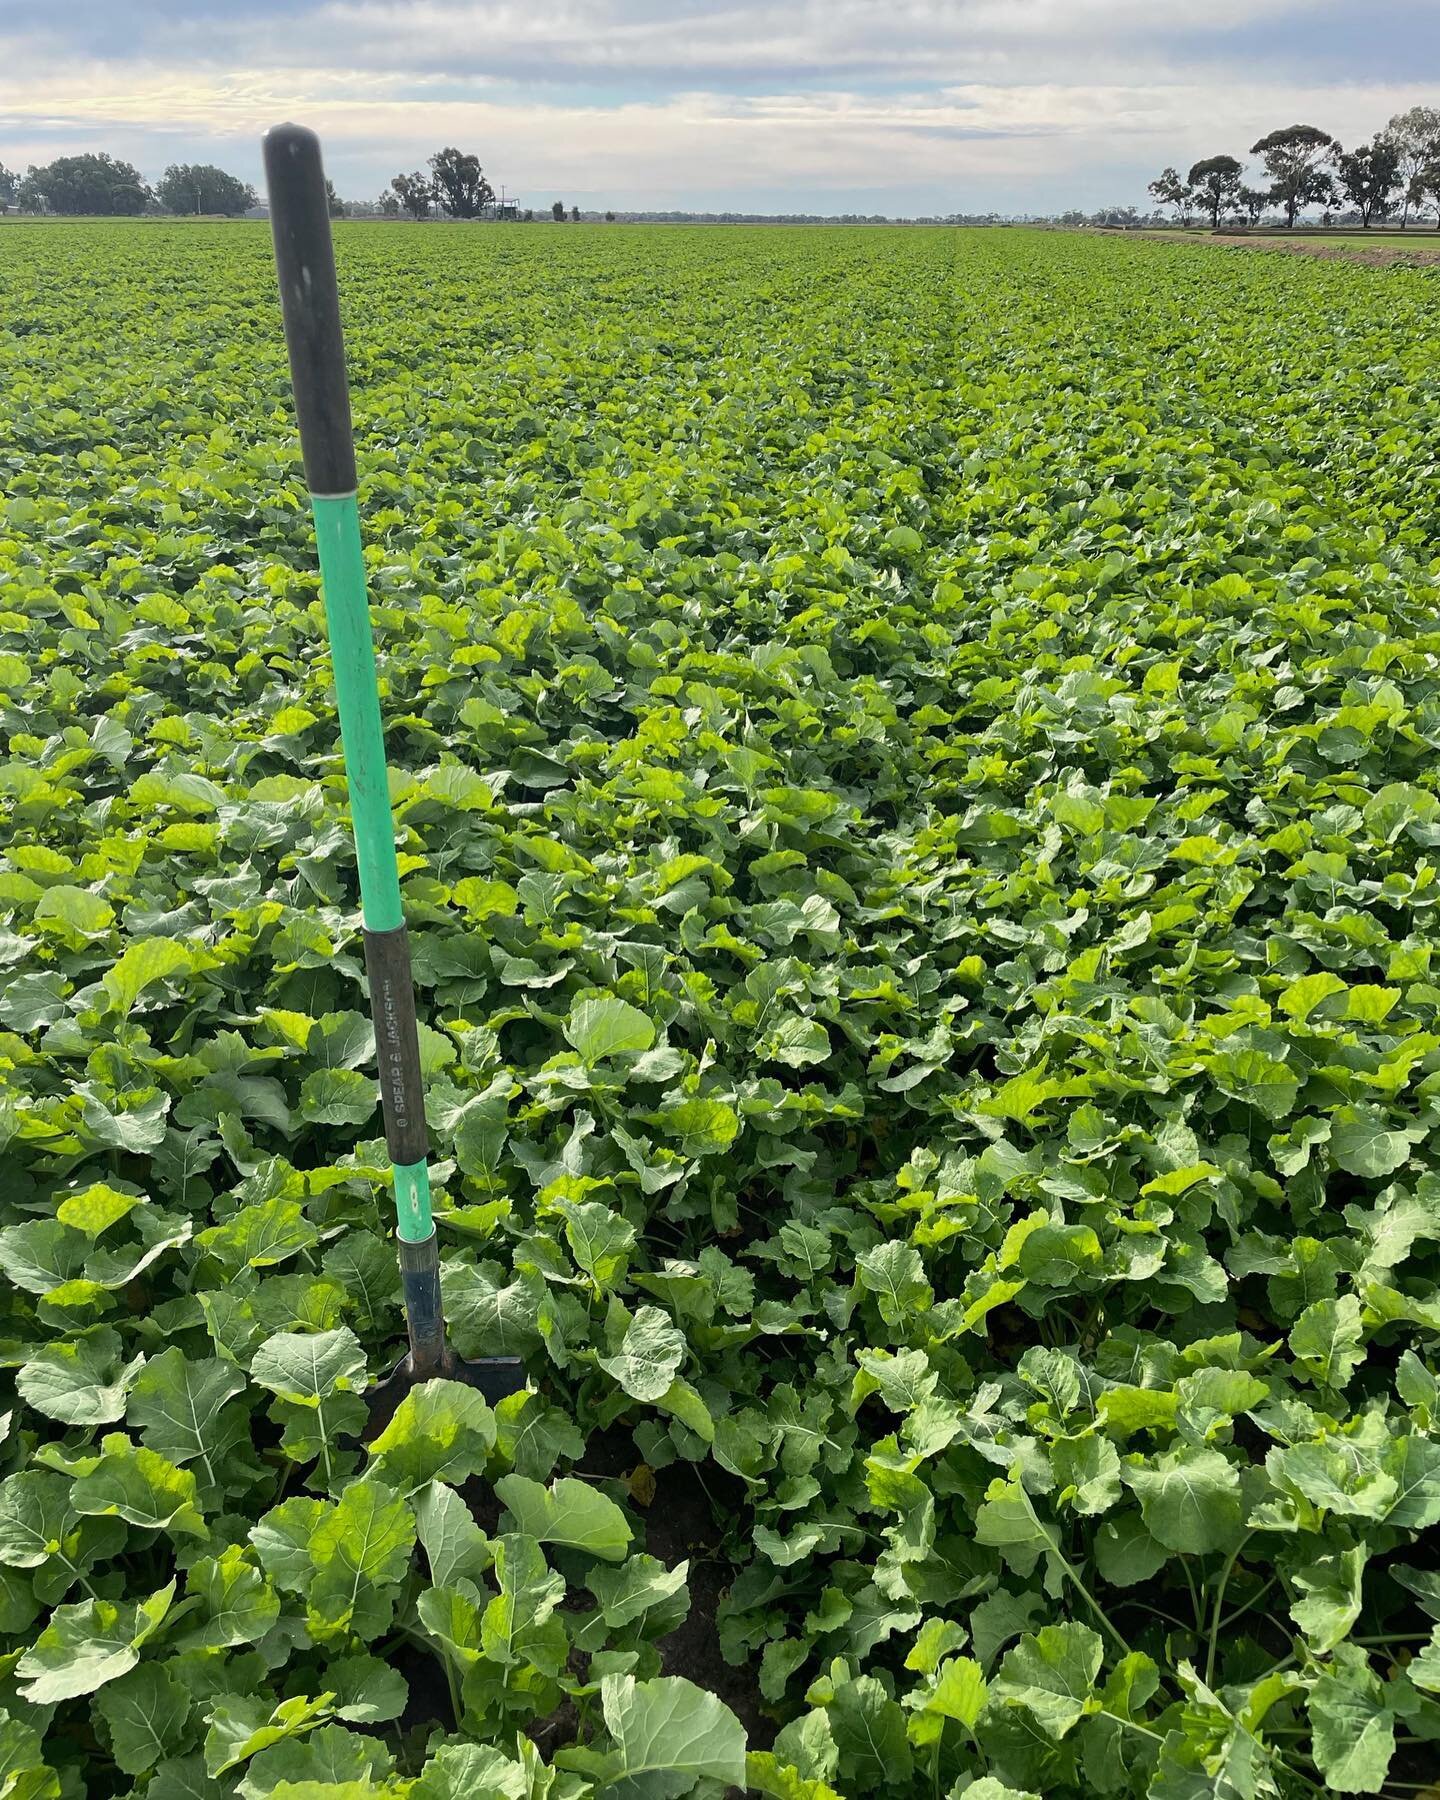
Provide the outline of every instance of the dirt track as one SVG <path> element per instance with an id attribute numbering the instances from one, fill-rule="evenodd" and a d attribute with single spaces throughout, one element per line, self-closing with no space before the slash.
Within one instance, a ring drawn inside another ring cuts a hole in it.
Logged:
<path id="1" fill-rule="evenodd" d="M 1233 233 L 1210 234 L 1180 238 L 1165 232 L 1148 232 L 1143 235 L 1162 241 L 1273 251 L 1356 261 L 1377 268 L 1400 261 L 1427 264 L 1440 262 L 1440 244 L 1433 240 L 1410 243 L 1378 241 L 1374 244 L 1338 243 L 1309 238 L 1298 238 L 1292 241 L 1265 236 Z"/>

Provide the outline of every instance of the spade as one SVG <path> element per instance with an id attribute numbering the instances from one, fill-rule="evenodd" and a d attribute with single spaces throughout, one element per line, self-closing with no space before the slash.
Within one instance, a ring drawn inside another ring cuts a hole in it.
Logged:
<path id="1" fill-rule="evenodd" d="M 403 913 L 356 491 L 357 474 L 326 185 L 318 138 L 311 130 L 287 122 L 265 133 L 263 152 L 282 308 L 306 479 L 311 501 L 359 875 L 365 962 L 377 1050 L 382 1107 L 398 1217 L 398 1248 L 410 1350 L 371 1394 L 367 1438 L 381 1431 L 411 1387 L 440 1377 L 480 1389 L 491 1404 L 526 1385 L 520 1359 L 502 1356 L 466 1361 L 455 1355 L 444 1330 L 437 1235 L 432 1216 L 422 1075 L 409 947 Z"/>

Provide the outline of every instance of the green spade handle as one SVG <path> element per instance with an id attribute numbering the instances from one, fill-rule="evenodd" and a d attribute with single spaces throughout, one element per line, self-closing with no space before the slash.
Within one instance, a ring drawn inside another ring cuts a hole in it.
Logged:
<path id="1" fill-rule="evenodd" d="M 431 1211 L 423 1092 L 413 981 L 402 907 L 358 509 L 349 395 L 325 183 L 318 137 L 306 128 L 286 123 L 265 133 L 263 152 L 286 340 L 315 529 L 360 880 L 363 932 L 387 1143 L 393 1164 L 401 1266 L 414 1369 L 439 1367 L 446 1357 L 440 1305 L 438 1251 Z"/>

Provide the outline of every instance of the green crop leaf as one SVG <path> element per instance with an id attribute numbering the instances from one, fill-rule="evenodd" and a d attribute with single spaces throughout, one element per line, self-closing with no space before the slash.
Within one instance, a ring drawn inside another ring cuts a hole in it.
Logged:
<path id="1" fill-rule="evenodd" d="M 496 1440 L 496 1421 L 490 1408 L 478 1391 L 455 1381 L 433 1380 L 408 1390 L 385 1429 L 370 1444 L 374 1473 L 385 1483 L 409 1494 L 434 1480 L 458 1485 L 481 1471 Z"/>
<path id="2" fill-rule="evenodd" d="M 191 1692 L 163 1666 L 145 1663 L 100 1690 L 95 1707 L 108 1728 L 113 1755 L 119 1768 L 129 1775 L 144 1774 L 182 1745 L 193 1704 Z"/>
<path id="3" fill-rule="evenodd" d="M 1048 1626 L 1032 1636 L 1026 1636 L 1002 1661 L 992 1690 L 997 1700 L 1026 1709 L 1045 1736 L 1058 1740 L 1066 1736 L 1085 1716 L 1101 1707 L 1095 1688 L 1103 1657 L 1103 1643 L 1098 1633 L 1083 1624 Z"/>
<path id="4" fill-rule="evenodd" d="M 1202 1554 L 1230 1546 L 1240 1525 L 1242 1512 L 1239 1473 L 1220 1451 L 1181 1448 L 1161 1454 L 1151 1465 L 1132 1461 L 1123 1466 L 1122 1477 L 1138 1498 L 1144 1522 L 1154 1540 L 1170 1549 L 1188 1554 Z"/>
<path id="5" fill-rule="evenodd" d="M 99 1237 L 136 1208 L 147 1203 L 143 1195 L 120 1190 L 105 1182 L 96 1182 L 81 1190 L 67 1195 L 57 1208 L 56 1217 L 64 1225 L 83 1232 L 89 1237 Z"/>
<path id="6" fill-rule="evenodd" d="M 932 1293 L 919 1253 L 912 1244 L 893 1240 L 861 1254 L 856 1260 L 857 1273 L 866 1288 L 877 1298 L 882 1318 L 891 1326 L 900 1325 L 911 1314 L 920 1311 L 930 1303 Z"/>
<path id="7" fill-rule="evenodd" d="M 278 1620 L 281 1611 L 279 1597 L 240 1547 L 231 1544 L 217 1557 L 202 1557 L 186 1574 L 186 1594 L 200 1601 L 200 1614 L 189 1614 L 179 1644 L 182 1649 L 223 1649 L 260 1640 Z"/>
<path id="8" fill-rule="evenodd" d="M 95 1468 L 76 1479 L 72 1491 L 72 1505 L 77 1513 L 116 1516 L 142 1528 L 203 1537 L 208 1533 L 199 1507 L 196 1477 L 151 1449 L 135 1446 L 117 1433 L 103 1440 L 102 1453 Z"/>
<path id="9" fill-rule="evenodd" d="M 48 1344 L 21 1367 L 16 1377 L 16 1389 L 22 1399 L 48 1417 L 73 1425 L 95 1425 L 113 1423 L 124 1417 L 128 1391 L 143 1364 L 143 1355 L 122 1364 L 120 1338 L 107 1327 L 100 1327 L 70 1340 Z"/>
<path id="10" fill-rule="evenodd" d="M 1290 1612 L 1316 1655 L 1326 1655 L 1345 1639 L 1362 1609 L 1362 1581 L 1368 1553 L 1364 1546 L 1353 1546 L 1295 1570 L 1292 1581 L 1303 1597 L 1291 1603 Z"/>
<path id="11" fill-rule="evenodd" d="M 685 1099 L 669 1105 L 652 1119 L 664 1135 L 677 1141 L 680 1153 L 686 1158 L 701 1158 L 726 1152 L 738 1134 L 740 1122 L 735 1110 L 726 1103 L 710 1099 Z"/>
<path id="12" fill-rule="evenodd" d="M 1410 1138 L 1390 1124 L 1383 1113 L 1372 1107 L 1342 1107 L 1333 1115 L 1329 1139 L 1330 1152 L 1339 1167 L 1353 1175 L 1378 1178 L 1392 1174 L 1408 1160 L 1411 1152 Z"/>
<path id="13" fill-rule="evenodd" d="M 1348 1668 L 1344 1674 L 1321 1674 L 1308 1695 L 1307 1708 L 1314 1732 L 1315 1760 L 1331 1792 L 1346 1794 L 1378 1794 L 1382 1791 L 1395 1748 L 1395 1714 L 1380 1698 L 1379 1684 L 1363 1670 L 1363 1658 L 1360 1668 Z"/>
<path id="14" fill-rule="evenodd" d="M 416 1536 L 415 1518 L 405 1501 L 382 1483 L 369 1477 L 350 1484 L 335 1506 L 319 1516 L 308 1542 L 308 1553 L 315 1572 L 308 1591 L 312 1609 L 329 1622 L 346 1623 L 365 1588 L 379 1588 L 399 1582 L 407 1571 Z"/>
<path id="15" fill-rule="evenodd" d="M 979 1664 L 969 1657 L 949 1657 L 939 1667 L 933 1689 L 924 1701 L 924 1710 L 941 1718 L 955 1720 L 972 1734 L 985 1707 L 989 1691 Z"/>
<path id="16" fill-rule="evenodd" d="M 331 1715 L 331 1694 L 318 1697 L 296 1696 L 273 1705 L 268 1696 L 251 1697 L 227 1696 L 212 1708 L 204 1745 L 205 1771 L 213 1781 L 246 1763 L 258 1754 L 313 1730 Z"/>
<path id="17" fill-rule="evenodd" d="M 874 1677 L 866 1676 L 839 1685 L 829 1709 L 830 1728 L 843 1765 L 850 1769 L 852 1781 L 864 1791 L 879 1791 L 907 1780 L 914 1764 L 902 1710 Z"/>
<path id="18" fill-rule="evenodd" d="M 629 1321 L 617 1352 L 613 1355 L 598 1357 L 599 1366 L 612 1376 L 630 1397 L 643 1402 L 656 1402 L 668 1390 L 684 1358 L 685 1341 L 665 1313 L 653 1306 L 643 1306 Z"/>
<path id="19" fill-rule="evenodd" d="M 635 1228 L 624 1217 L 595 1202 L 569 1203 L 565 1208 L 565 1236 L 576 1264 L 592 1277 L 601 1292 L 612 1289 L 623 1274 L 636 1238 Z"/>
<path id="20" fill-rule="evenodd" d="M 463 1579 L 477 1584 L 491 1565 L 494 1556 L 489 1541 L 460 1494 L 437 1480 L 413 1496 L 419 1540 L 428 1560 L 432 1583 L 438 1588 L 451 1587 Z"/>
<path id="21" fill-rule="evenodd" d="M 1020 1574 L 1029 1575 L 1040 1555 L 1054 1549 L 1054 1542 L 1040 1522 L 1018 1476 L 1009 1479 L 992 1481 L 976 1514 L 975 1533 L 977 1541 L 1000 1551 L 1006 1562 Z"/>
<path id="22" fill-rule="evenodd" d="M 514 1518 L 517 1530 L 539 1541 L 582 1550 L 605 1561 L 622 1561 L 633 1536 L 623 1512 L 612 1500 L 580 1479 L 564 1477 L 547 1486 L 513 1473 L 495 1483 L 495 1493 Z"/>
<path id="23" fill-rule="evenodd" d="M 602 1709 L 614 1746 L 607 1778 L 617 1794 L 634 1795 L 682 1792 L 702 1779 L 736 1787 L 744 1785 L 746 1740 L 743 1725 L 723 1702 L 680 1676 L 640 1682 L 629 1676 L 607 1676 L 601 1683 Z"/>
<path id="24" fill-rule="evenodd" d="M 353 1392 L 364 1388 L 366 1363 L 363 1350 L 349 1327 L 342 1326 L 334 1330 L 315 1333 L 281 1332 L 266 1340 L 252 1358 L 250 1377 L 282 1398 L 302 1405 L 315 1406 L 336 1394 Z"/>
<path id="25" fill-rule="evenodd" d="M 293 1496 L 265 1513 L 250 1532 L 250 1538 L 265 1572 L 277 1587 L 288 1592 L 305 1593 L 316 1570 L 310 1548 L 322 1523 L 332 1518 L 335 1508 L 330 1502 L 304 1496 Z"/>
<path id="26" fill-rule="evenodd" d="M 394 1769 L 394 1759 L 380 1741 L 351 1732 L 339 1724 L 321 1724 L 302 1735 L 292 1735 L 255 1753 L 248 1761 L 237 1791 L 245 1800 L 273 1795 L 293 1800 L 398 1800 L 397 1790 L 387 1779 Z"/>
<path id="27" fill-rule="evenodd" d="M 244 1435 L 245 1421 L 242 1413 L 225 1414 L 226 1403 L 245 1389 L 244 1375 L 232 1364 L 216 1358 L 193 1359 L 174 1345 L 148 1360 L 134 1381 L 128 1398 L 127 1421 L 141 1435 L 147 1446 L 180 1466 L 198 1461 L 212 1486 L 228 1449 Z"/>
<path id="28" fill-rule="evenodd" d="M 1351 1294 L 1336 1300 L 1324 1299 L 1314 1302 L 1301 1315 L 1289 1334 L 1288 1343 L 1299 1364 L 1315 1381 L 1327 1387 L 1344 1388 L 1363 1359 L 1360 1301 Z"/>
<path id="29" fill-rule="evenodd" d="M 61 1788 L 57 1772 L 44 1761 L 40 1731 L 0 1709 L 0 1768 L 4 1777 L 6 1800 L 60 1800 Z"/>
<path id="30" fill-rule="evenodd" d="M 60 1476 L 36 1470 L 24 1470 L 10 1476 L 0 1485 L 0 1563 L 8 1567 L 25 1569 L 42 1567 L 58 1554 L 63 1541 L 76 1520 L 69 1483 Z"/>
<path id="31" fill-rule="evenodd" d="M 104 977 L 104 988 L 113 1009 L 122 1014 L 128 1014 L 142 994 L 159 982 L 170 981 L 203 966 L 207 960 L 204 953 L 169 937 L 155 937 L 138 940 L 130 944 Z"/>
<path id="32" fill-rule="evenodd" d="M 597 1599 L 607 1624 L 615 1629 L 645 1621 L 648 1635 L 657 1635 L 683 1620 L 688 1610 L 688 1561 L 669 1568 L 654 1558 L 644 1554 L 628 1557 L 620 1568 L 595 1568 L 585 1577 L 586 1585 Z"/>
<path id="33" fill-rule="evenodd" d="M 634 1006 L 610 996 L 592 996 L 579 1001 L 572 1009 L 564 1027 L 565 1038 L 585 1063 L 593 1064 L 613 1056 L 639 1053 L 649 1050 L 655 1041 L 655 1028 L 649 1017 Z"/>
<path id="34" fill-rule="evenodd" d="M 378 1108 L 378 1090 L 374 1079 L 349 1067 L 318 1069 L 306 1077 L 301 1087 L 300 1110 L 302 1117 L 312 1123 L 331 1126 L 353 1126 L 365 1123 Z"/>
<path id="35" fill-rule="evenodd" d="M 565 1582 L 548 1568 L 540 1545 L 531 1537 L 520 1533 L 502 1535 L 495 1543 L 494 1575 L 501 1593 L 487 1604 L 480 1621 L 480 1650 L 489 1661 L 512 1667 L 527 1662 L 554 1671 L 562 1665 L 568 1650 L 563 1631 L 546 1626 L 565 1595 Z"/>
<path id="36" fill-rule="evenodd" d="M 349 1722 L 366 1725 L 393 1721 L 402 1715 L 408 1695 L 408 1685 L 403 1675 L 375 1656 L 358 1654 L 334 1659 L 327 1666 L 327 1678 L 334 1690 L 334 1705 L 336 1716 Z"/>
<path id="37" fill-rule="evenodd" d="M 16 1669 L 25 1699 L 35 1705 L 50 1705 L 93 1692 L 110 1682 L 117 1681 L 137 1665 L 141 1648 L 162 1623 L 174 1598 L 174 1581 L 137 1605 L 94 1599 L 57 1607 L 36 1641 L 21 1657 Z"/>

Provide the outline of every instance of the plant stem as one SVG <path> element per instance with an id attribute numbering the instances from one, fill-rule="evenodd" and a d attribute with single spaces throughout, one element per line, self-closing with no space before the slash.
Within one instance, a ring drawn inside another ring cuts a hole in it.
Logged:
<path id="1" fill-rule="evenodd" d="M 1238 1607 L 1222 1621 L 1222 1630 L 1232 1624 L 1263 1599 L 1276 1584 L 1278 1577 L 1271 1577 L 1251 1598 Z"/>
<path id="2" fill-rule="evenodd" d="M 1064 1555 L 1055 1539 L 1038 1518 L 1028 1494 L 1017 1477 L 1016 1485 L 1031 1520 L 1052 1551 L 1104 1630 L 1113 1640 L 1125 1656 L 1131 1653 L 1129 1644 L 1111 1621 L 1095 1597 L 1081 1579 L 1076 1569 Z"/>
<path id="3" fill-rule="evenodd" d="M 1207 1687 L 1213 1686 L 1214 1671 L 1222 1622 L 1223 1601 L 1230 1577 L 1240 1554 L 1252 1534 L 1247 1533 L 1237 1543 L 1227 1558 L 1218 1581 L 1212 1611 L 1212 1623 L 1207 1651 L 1205 1671 L 1205 1682 Z"/>
<path id="4" fill-rule="evenodd" d="M 1181 1554 L 1179 1562 L 1191 1594 L 1194 1617 L 1194 1630 L 1198 1635 L 1204 1632 L 1204 1610 L 1194 1578 L 1189 1566 L 1189 1558 Z"/>

